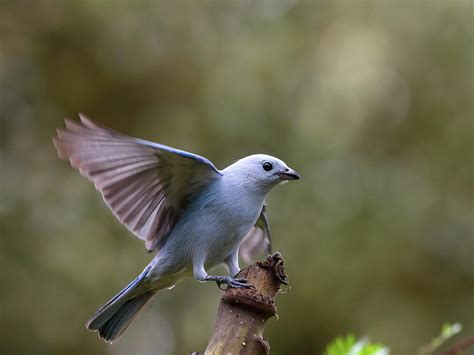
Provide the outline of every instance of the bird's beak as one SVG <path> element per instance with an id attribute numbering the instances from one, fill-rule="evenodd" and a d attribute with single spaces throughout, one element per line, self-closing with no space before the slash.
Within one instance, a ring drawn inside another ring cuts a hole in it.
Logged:
<path id="1" fill-rule="evenodd" d="M 300 175 L 295 171 L 292 169 L 288 168 L 283 171 L 277 173 L 277 174 L 281 180 L 286 180 L 284 181 L 291 180 L 298 180 L 300 179 Z"/>

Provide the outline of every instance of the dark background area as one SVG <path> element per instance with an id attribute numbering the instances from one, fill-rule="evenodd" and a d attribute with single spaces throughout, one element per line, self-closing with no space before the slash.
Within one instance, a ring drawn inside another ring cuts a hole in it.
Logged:
<path id="1" fill-rule="evenodd" d="M 215 285 L 186 280 L 170 292 L 162 292 L 116 344 L 107 347 L 83 327 L 88 317 L 141 271 L 150 259 L 143 246 L 113 218 L 90 183 L 57 157 L 51 141 L 66 116 L 76 118 L 79 111 L 118 131 L 204 155 L 221 168 L 240 157 L 254 153 L 277 155 L 302 174 L 302 181 L 274 189 L 267 202 L 275 249 L 283 252 L 292 288 L 278 299 L 279 320 L 271 319 L 264 335 L 271 340 L 272 354 L 318 354 L 335 336 L 349 332 L 385 343 L 396 354 L 412 354 L 436 335 L 444 322 L 462 322 L 464 336 L 474 333 L 473 138 L 473 10 L 471 1 L 268 1 L 79 1 L 0 1 L 0 155 L 1 159 L 0 240 L 0 353 L 5 354 L 182 354 L 205 349 L 214 321 L 220 293 Z"/>

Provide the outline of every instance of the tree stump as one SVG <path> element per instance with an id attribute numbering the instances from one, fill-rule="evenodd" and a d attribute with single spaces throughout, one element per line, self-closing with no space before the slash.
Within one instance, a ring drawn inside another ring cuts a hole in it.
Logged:
<path id="1" fill-rule="evenodd" d="M 263 332 L 266 321 L 276 314 L 277 310 L 274 300 L 281 284 L 287 284 L 287 276 L 284 269 L 284 262 L 280 253 L 277 252 L 267 257 L 265 262 L 258 262 L 240 271 L 236 277 L 248 279 L 255 288 L 227 288 L 222 296 L 213 333 L 205 352 L 194 352 L 193 355 L 215 355 L 219 354 L 232 355 L 265 355 L 269 353 L 270 346 L 268 341 L 263 338 Z"/>

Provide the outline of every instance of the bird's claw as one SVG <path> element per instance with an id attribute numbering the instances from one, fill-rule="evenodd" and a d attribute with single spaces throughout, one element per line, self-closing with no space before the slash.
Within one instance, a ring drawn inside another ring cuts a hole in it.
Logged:
<path id="1" fill-rule="evenodd" d="M 233 288 L 254 288 L 254 286 L 250 284 L 248 280 L 243 278 L 235 278 L 228 276 L 210 276 L 208 280 L 216 281 L 217 285 L 221 290 L 225 290 L 230 287 Z M 222 288 L 221 285 L 222 285 L 225 284 L 229 286 L 226 288 Z"/>

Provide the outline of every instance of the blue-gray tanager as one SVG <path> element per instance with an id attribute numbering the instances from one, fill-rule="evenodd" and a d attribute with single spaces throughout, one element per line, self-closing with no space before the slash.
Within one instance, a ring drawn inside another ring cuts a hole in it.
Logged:
<path id="1" fill-rule="evenodd" d="M 65 119 L 65 129 L 58 129 L 58 135 L 54 142 L 60 158 L 68 159 L 71 165 L 92 181 L 115 217 L 136 236 L 144 241 L 147 249 L 158 253 L 138 277 L 97 311 L 86 323 L 87 329 L 98 332 L 100 338 L 108 342 L 116 341 L 139 312 L 160 290 L 173 287 L 179 280 L 192 275 L 199 281 L 213 281 L 233 287 L 251 287 L 247 280 L 234 278 L 240 270 L 238 260 L 240 255 L 248 261 L 257 253 L 270 250 L 270 236 L 265 211 L 265 197 L 274 186 L 283 181 L 299 179 L 299 175 L 282 161 L 272 156 L 256 154 L 241 159 L 220 171 L 206 158 L 173 148 L 124 135 L 97 124 L 80 114 L 80 122 Z M 229 276 L 211 276 L 205 270 L 222 263 L 228 265 Z"/>

